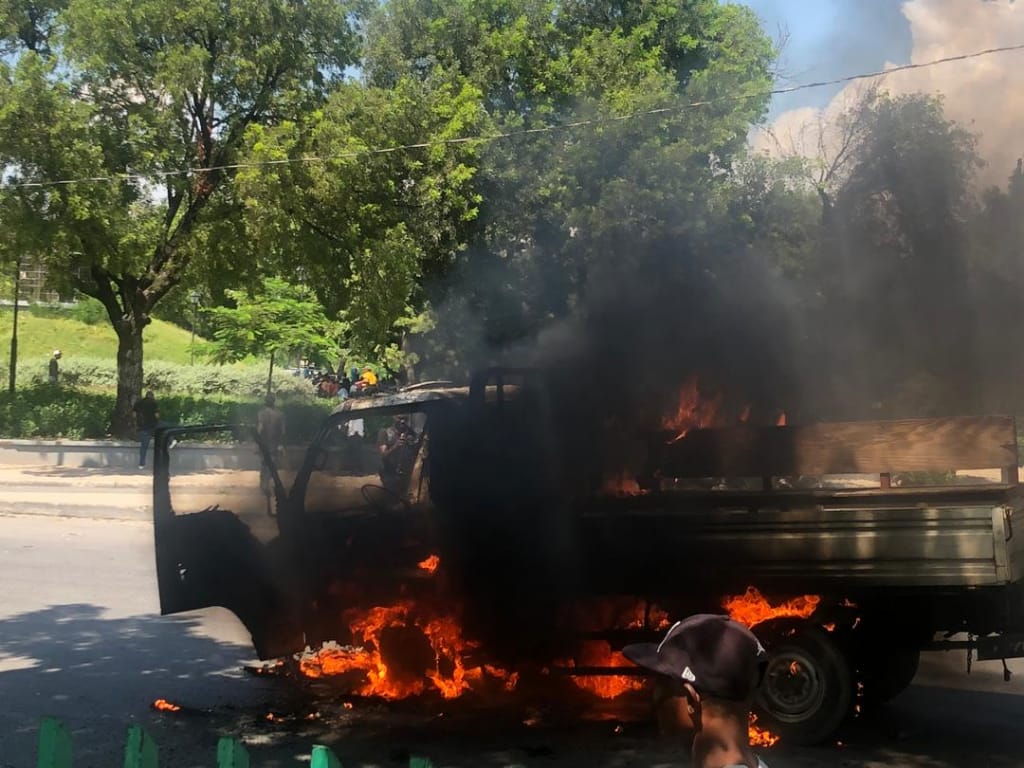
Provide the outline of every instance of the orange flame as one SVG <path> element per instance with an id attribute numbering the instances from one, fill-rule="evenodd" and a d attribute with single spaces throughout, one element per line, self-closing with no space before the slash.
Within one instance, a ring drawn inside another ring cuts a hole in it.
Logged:
<path id="1" fill-rule="evenodd" d="M 440 563 L 440 559 L 436 554 L 432 554 L 424 560 L 418 563 L 419 568 L 431 574 L 435 573 Z"/>
<path id="2" fill-rule="evenodd" d="M 770 747 L 779 741 L 779 736 L 757 725 L 758 718 L 756 714 L 752 713 L 749 715 L 748 730 L 748 737 L 750 745 L 756 747 Z"/>
<path id="3" fill-rule="evenodd" d="M 607 676 L 584 676 L 572 678 L 576 686 L 605 699 L 613 699 L 627 692 L 639 690 L 643 687 L 644 681 L 637 677 L 609 675 Z M 576 660 L 569 661 L 568 666 L 582 666 L 625 668 L 634 668 L 636 667 L 619 652 L 613 652 L 609 643 L 605 641 L 588 641 L 583 643 Z"/>
<path id="4" fill-rule="evenodd" d="M 153 708 L 161 711 L 176 712 L 180 711 L 181 707 L 166 700 L 161 698 L 159 698 L 153 702 Z"/>
<path id="5" fill-rule="evenodd" d="M 353 691 L 359 695 L 396 699 L 422 694 L 430 687 L 447 699 L 456 698 L 484 679 L 484 673 L 505 681 L 506 688 L 514 687 L 517 679 L 497 667 L 466 666 L 463 653 L 477 646 L 463 637 L 461 625 L 454 616 L 435 614 L 408 601 L 402 601 L 390 606 L 378 606 L 367 610 L 353 609 L 343 615 L 358 647 L 322 648 L 314 655 L 300 660 L 300 670 L 307 676 L 316 678 L 353 672 L 364 676 L 366 680 Z M 396 666 L 397 659 L 387 659 L 382 651 L 381 634 L 391 628 L 415 629 L 425 639 L 434 655 L 434 666 L 420 674 L 403 673 Z"/>
<path id="6" fill-rule="evenodd" d="M 738 419 L 739 424 L 745 424 L 749 421 L 751 413 L 751 407 L 749 402 L 744 408 L 741 414 Z"/>
<path id="7" fill-rule="evenodd" d="M 640 495 L 643 493 L 635 477 L 630 476 L 627 471 L 623 471 L 620 475 L 609 478 L 605 481 L 602 489 L 604 493 L 612 495 L 627 496 Z"/>
<path id="8" fill-rule="evenodd" d="M 675 442 L 684 438 L 691 429 L 708 427 L 713 425 L 721 404 L 722 397 L 718 395 L 710 399 L 702 399 L 698 381 L 695 376 L 691 376 L 681 387 L 675 412 L 666 415 L 662 423 L 663 429 L 675 431 L 675 435 L 670 442 Z"/>
<path id="9" fill-rule="evenodd" d="M 785 412 L 781 412 L 776 421 L 776 426 L 787 426 L 787 416 Z"/>
<path id="10" fill-rule="evenodd" d="M 504 669 L 490 664 L 485 664 L 483 669 L 489 675 L 497 679 L 503 680 L 505 690 L 510 692 L 515 690 L 518 684 L 519 678 L 519 672 L 510 672 Z"/>
<path id="11" fill-rule="evenodd" d="M 728 597 L 721 603 L 731 618 L 747 626 L 752 627 L 770 619 L 786 617 L 806 618 L 814 613 L 821 599 L 819 595 L 805 595 L 791 599 L 779 605 L 772 606 L 755 587 L 750 586 L 743 595 Z"/>
<path id="12" fill-rule="evenodd" d="M 655 604 L 629 596 L 616 596 L 583 600 L 567 607 L 561 621 L 579 631 L 598 632 L 609 630 L 633 630 L 650 629 L 659 631 L 667 628 L 670 624 L 669 614 Z M 636 668 L 619 652 L 614 651 L 607 641 L 594 640 L 583 642 L 573 659 L 558 662 L 561 667 L 585 667 Z M 602 698 L 610 699 L 643 687 L 643 680 L 632 676 L 603 675 L 572 677 L 576 686 Z"/>

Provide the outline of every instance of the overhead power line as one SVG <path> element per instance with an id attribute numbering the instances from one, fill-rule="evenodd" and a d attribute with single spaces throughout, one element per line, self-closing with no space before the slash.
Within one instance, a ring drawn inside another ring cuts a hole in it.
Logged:
<path id="1" fill-rule="evenodd" d="M 272 166 L 323 162 L 422 149 L 437 146 L 492 142 L 512 138 L 626 121 L 645 117 L 678 112 L 729 102 L 736 102 L 884 77 L 900 72 L 931 67 L 1004 53 L 1024 50 L 1023 43 L 944 57 L 924 62 L 905 64 L 886 69 L 743 94 L 735 94 L 612 116 L 587 119 L 490 134 L 441 139 L 388 147 L 369 148 L 324 156 L 305 156 L 272 160 L 234 163 L 207 167 L 145 173 L 124 173 L 99 176 L 12 183 L 0 180 L 0 190 L 92 183 L 139 181 Z"/>

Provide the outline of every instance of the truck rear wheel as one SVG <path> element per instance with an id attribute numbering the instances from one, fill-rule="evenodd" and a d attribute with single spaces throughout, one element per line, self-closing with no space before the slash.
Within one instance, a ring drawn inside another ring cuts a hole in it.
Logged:
<path id="1" fill-rule="evenodd" d="M 867 709 L 875 708 L 887 702 L 909 687 L 918 670 L 920 655 L 919 649 L 895 648 L 882 651 L 868 658 L 862 657 L 859 663 L 861 680 L 863 687 L 861 698 L 863 706 Z"/>
<path id="2" fill-rule="evenodd" d="M 816 627 L 796 625 L 778 633 L 756 627 L 754 631 L 763 639 L 768 647 L 769 660 L 764 679 L 755 699 L 754 708 L 760 724 L 779 736 L 783 742 L 798 745 L 811 745 L 820 743 L 832 735 L 850 712 L 853 699 L 853 678 L 846 658 L 829 635 Z"/>

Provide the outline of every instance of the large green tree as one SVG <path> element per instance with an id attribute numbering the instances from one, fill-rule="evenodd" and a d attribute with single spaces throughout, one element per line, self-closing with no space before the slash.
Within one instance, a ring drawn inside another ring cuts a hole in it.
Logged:
<path id="1" fill-rule="evenodd" d="M 968 409 L 977 390 L 973 381 L 979 312 L 973 291 L 969 223 L 976 205 L 972 181 L 980 163 L 971 132 L 946 118 L 940 98 L 922 94 L 893 96 L 873 88 L 835 120 L 823 144 L 824 154 L 807 162 L 808 178 L 820 199 L 820 250 L 807 264 L 798 290 L 803 297 L 816 297 L 805 319 L 811 329 L 807 357 L 818 362 L 805 368 L 809 399 L 820 399 L 820 410 L 849 417 L 879 416 L 879 408 L 902 414 Z"/>
<path id="2" fill-rule="evenodd" d="M 392 0 L 379 5 L 368 21 L 365 72 L 370 85 L 387 88 L 411 78 L 427 83 L 442 78 L 464 79 L 476 89 L 492 130 L 503 137 L 483 145 L 473 182 L 481 200 L 449 280 L 420 295 L 440 308 L 430 322 L 438 348 L 478 349 L 511 344 L 576 311 L 595 273 L 610 265 L 623 268 L 657 248 L 653 243 L 698 236 L 733 158 L 743 147 L 750 124 L 764 115 L 774 50 L 750 10 L 709 0 L 690 2 L 575 2 L 562 0 Z"/>
<path id="3" fill-rule="evenodd" d="M 325 306 L 341 320 L 344 349 L 397 370 L 403 360 L 400 347 L 404 329 L 422 309 L 421 283 L 448 270 L 462 246 L 481 199 L 474 186 L 479 142 L 445 143 L 450 139 L 478 136 L 487 127 L 478 90 L 458 77 L 418 80 L 404 76 L 385 89 L 354 82 L 337 87 L 325 105 L 302 119 L 267 128 L 254 126 L 249 133 L 249 157 L 257 163 L 238 175 L 246 240 L 265 255 L 269 267 L 289 274 L 301 268 Z M 301 162 L 272 164 L 288 157 Z M 408 150 L 380 151 L 413 144 Z"/>
<path id="4" fill-rule="evenodd" d="M 1 193 L 18 197 L 28 218 L 47 224 L 49 269 L 103 303 L 118 337 L 118 392 L 111 428 L 118 435 L 131 431 L 131 406 L 141 387 L 143 360 L 142 333 L 155 306 L 187 276 L 191 264 L 204 257 L 205 229 L 216 226 L 223 213 L 220 202 L 248 130 L 257 125 L 277 124 L 320 106 L 331 86 L 357 58 L 358 39 L 352 28 L 353 7 L 337 0 L 251 0 L 175 2 L 168 0 L 70 0 L 65 4 L 38 2 L 0 4 L 0 28 L 9 54 L 0 67 L 0 157 L 7 181 L 15 185 Z"/>

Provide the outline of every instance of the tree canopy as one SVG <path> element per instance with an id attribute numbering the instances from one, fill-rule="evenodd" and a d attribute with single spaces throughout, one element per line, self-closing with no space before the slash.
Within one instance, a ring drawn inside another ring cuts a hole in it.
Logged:
<path id="1" fill-rule="evenodd" d="M 1005 190 L 972 188 L 978 161 L 973 134 L 946 119 L 940 99 L 923 95 L 892 97 L 875 88 L 835 122 L 836 147 L 817 158 L 769 158 L 749 151 L 747 133 L 766 113 L 776 50 L 749 9 L 712 0 L 634 2 L 561 0 L 200 1 L 183 5 L 161 0 L 28 0 L 0 3 L 0 166 L 0 220 L 12 234 L 0 254 L 38 254 L 54 280 L 101 300 L 118 335 L 119 390 L 113 431 L 125 433 L 142 378 L 142 330 L 154 312 L 183 314 L 182 285 L 200 291 L 218 319 L 222 354 L 240 354 L 265 304 L 311 301 L 286 286 L 303 283 L 324 310 L 323 321 L 301 312 L 318 338 L 309 349 L 336 349 L 407 375 L 456 375 L 471 366 L 500 359 L 560 365 L 591 381 L 629 369 L 632 389 L 622 408 L 661 407 L 666 383 L 711 370 L 720 381 L 751 382 L 759 407 L 800 400 L 810 416 L 873 413 L 896 397 L 918 411 L 948 407 L 958 393 L 973 389 L 970 372 L 999 353 L 1024 370 L 1024 357 L 1007 351 L 1006 330 L 1021 323 L 1014 296 L 1024 285 L 1020 216 L 1024 185 L 1019 167 Z"/>
<path id="2" fill-rule="evenodd" d="M 250 356 L 269 358 L 268 393 L 271 385 L 274 362 L 295 354 L 321 364 L 330 364 L 337 360 L 339 355 L 337 327 L 327 317 L 322 306 L 308 287 L 290 284 L 280 278 L 265 278 L 256 291 L 230 290 L 227 296 L 235 305 L 214 307 L 205 311 L 213 329 L 212 359 L 217 362 L 236 362 Z"/>
<path id="3" fill-rule="evenodd" d="M 112 429 L 123 434 L 131 429 L 131 405 L 142 385 L 142 331 L 157 303 L 183 280 L 197 254 L 203 228 L 216 224 L 208 217 L 239 159 L 250 126 L 279 122 L 317 107 L 347 67 L 357 61 L 357 41 L 350 7 L 335 0 L 237 0 L 229 3 L 201 0 L 183 5 L 162 0 L 68 0 L 67 4 L 7 5 L 1 26 L 14 65 L 4 65 L 0 82 L 0 155 L 9 182 L 41 184 L 14 188 L 26 220 L 45 223 L 48 241 L 43 248 L 52 274 L 102 302 L 119 337 L 119 387 Z"/>

